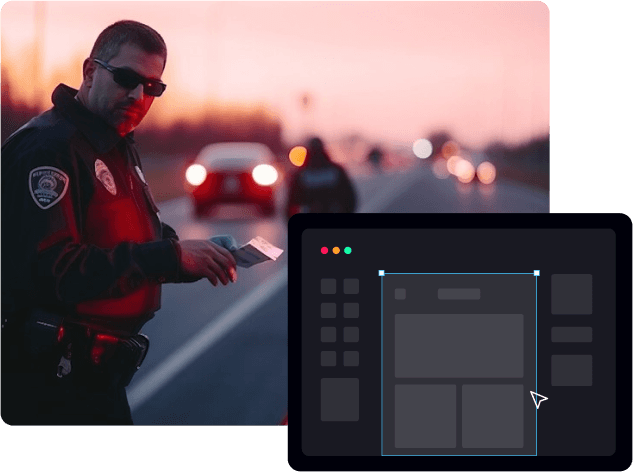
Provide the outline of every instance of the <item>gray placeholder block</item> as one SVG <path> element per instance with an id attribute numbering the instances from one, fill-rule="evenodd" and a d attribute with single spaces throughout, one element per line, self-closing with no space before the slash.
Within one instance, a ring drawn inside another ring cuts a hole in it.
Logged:
<path id="1" fill-rule="evenodd" d="M 359 292 L 359 279 L 344 279 L 344 294 L 358 294 Z"/>
<path id="2" fill-rule="evenodd" d="M 321 421 L 359 421 L 359 378 L 321 378 Z"/>
<path id="3" fill-rule="evenodd" d="M 336 292 L 336 279 L 327 279 L 323 278 L 325 279 L 321 279 L 321 294 L 335 294 Z"/>
<path id="4" fill-rule="evenodd" d="M 456 403 L 456 385 L 395 385 L 395 448 L 456 448 L 456 428 L 457 424 Z"/>
<path id="5" fill-rule="evenodd" d="M 551 382 L 552 386 L 570 386 L 574 387 L 583 386 L 592 386 L 592 355 L 552 355 L 551 360 Z"/>
<path id="6" fill-rule="evenodd" d="M 358 318 L 359 316 L 359 303 L 344 303 L 344 318 Z"/>
<path id="7" fill-rule="evenodd" d="M 336 342 L 336 328 L 334 327 L 322 327 L 321 330 L 321 342 Z"/>
<path id="8" fill-rule="evenodd" d="M 334 303 L 321 303 L 321 318 L 335 318 L 336 316 L 336 304 Z"/>
<path id="9" fill-rule="evenodd" d="M 551 286 L 552 314 L 566 314 L 575 315 L 592 314 L 592 274 L 553 274 L 551 277 Z"/>
<path id="10" fill-rule="evenodd" d="M 359 351 L 344 351 L 344 358 L 343 362 L 344 366 L 349 367 L 354 367 L 359 366 Z"/>
<path id="11" fill-rule="evenodd" d="M 523 378 L 523 368 L 523 315 L 519 314 L 395 314 L 395 377 L 400 378 Z"/>
<path id="12" fill-rule="evenodd" d="M 592 327 L 552 327 L 551 334 L 551 338 L 552 342 L 564 343 L 575 342 L 592 342 Z"/>
<path id="13" fill-rule="evenodd" d="M 332 366 L 336 366 L 336 351 L 321 351 L 321 366 L 325 367 Z"/>
<path id="14" fill-rule="evenodd" d="M 402 288 L 399 288 L 395 289 L 395 299 L 398 300 L 405 300 L 406 298 L 406 289 Z"/>
<path id="15" fill-rule="evenodd" d="M 525 398 L 529 399 L 523 385 L 462 385 L 462 448 L 523 448 L 524 404 Z"/>
<path id="16" fill-rule="evenodd" d="M 359 341 L 359 328 L 357 327 L 345 327 L 344 330 L 344 342 L 349 343 L 355 343 Z"/>
<path id="17" fill-rule="evenodd" d="M 481 290 L 477 288 L 439 288 L 438 291 L 438 299 L 443 300 L 479 300 L 481 296 Z"/>

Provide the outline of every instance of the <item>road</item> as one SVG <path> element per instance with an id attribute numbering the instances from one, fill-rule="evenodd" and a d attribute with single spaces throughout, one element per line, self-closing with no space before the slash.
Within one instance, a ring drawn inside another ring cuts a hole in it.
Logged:
<path id="1" fill-rule="evenodd" d="M 287 252 L 277 262 L 267 262 L 248 269 L 238 269 L 238 283 L 215 287 L 205 280 L 190 284 L 168 284 L 163 287 L 162 307 L 142 331 L 151 339 L 151 348 L 144 364 L 128 388 L 128 395 L 135 424 L 146 425 L 172 424 L 205 425 L 276 425 L 285 413 L 287 402 Z M 505 182 L 496 182 L 490 187 L 478 183 L 462 184 L 453 179 L 439 180 L 426 166 L 377 175 L 361 170 L 352 175 L 359 197 L 361 212 L 549 212 L 549 198 L 546 192 Z M 248 208 L 228 207 L 206 218 L 195 220 L 187 198 L 179 198 L 160 205 L 162 219 L 176 229 L 181 239 L 205 239 L 218 234 L 232 234 L 241 244 L 259 235 L 282 249 L 287 249 L 286 223 L 282 216 L 264 220 Z M 283 191 L 278 194 L 279 204 L 283 199 Z"/>

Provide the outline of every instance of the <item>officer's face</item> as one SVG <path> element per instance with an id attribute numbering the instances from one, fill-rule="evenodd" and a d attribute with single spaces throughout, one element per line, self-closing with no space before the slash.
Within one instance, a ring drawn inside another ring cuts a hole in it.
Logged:
<path id="1" fill-rule="evenodd" d="M 85 65 L 85 82 L 88 90 L 86 107 L 94 113 L 102 117 L 105 121 L 116 129 L 122 137 L 134 129 L 142 120 L 148 111 L 155 97 L 147 95 L 143 92 L 143 85 L 139 84 L 134 90 L 127 89 L 117 84 L 113 79 L 112 73 L 88 58 Z M 164 59 L 159 55 L 146 53 L 140 48 L 132 44 L 126 44 L 121 47 L 119 54 L 108 61 L 108 65 L 119 68 L 128 68 L 146 78 L 160 80 L 164 67 Z"/>

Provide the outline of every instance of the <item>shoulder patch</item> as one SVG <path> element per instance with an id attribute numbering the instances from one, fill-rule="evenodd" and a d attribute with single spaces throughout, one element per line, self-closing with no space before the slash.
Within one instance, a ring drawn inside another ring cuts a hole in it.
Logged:
<path id="1" fill-rule="evenodd" d="M 57 168 L 49 166 L 43 166 L 32 169 L 29 174 L 29 180 L 28 184 L 31 195 L 37 205 L 42 209 L 48 209 L 60 201 L 67 191 L 69 184 L 69 178 L 67 174 L 61 170 Z"/>
<path id="2" fill-rule="evenodd" d="M 105 187 L 112 195 L 116 195 L 117 191 L 115 183 L 114 178 L 110 171 L 104 162 L 99 159 L 96 159 L 95 164 L 95 173 L 97 178 Z"/>

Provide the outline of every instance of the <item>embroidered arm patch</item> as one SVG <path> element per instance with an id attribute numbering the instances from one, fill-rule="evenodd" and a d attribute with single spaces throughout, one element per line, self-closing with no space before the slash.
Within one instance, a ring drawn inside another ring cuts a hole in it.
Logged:
<path id="1" fill-rule="evenodd" d="M 29 187 L 30 193 L 36 204 L 42 209 L 47 209 L 53 206 L 61 200 L 66 193 L 69 185 L 69 178 L 67 174 L 61 170 L 57 168 L 49 166 L 41 166 L 31 170 L 29 174 Z"/>

